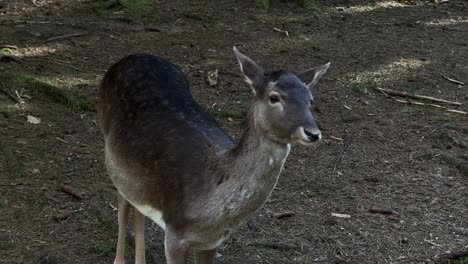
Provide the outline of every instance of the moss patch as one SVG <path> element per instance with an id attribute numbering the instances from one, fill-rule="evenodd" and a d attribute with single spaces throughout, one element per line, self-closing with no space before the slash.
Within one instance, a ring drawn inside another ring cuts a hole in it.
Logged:
<path id="1" fill-rule="evenodd" d="M 47 81 L 43 81 L 39 80 L 33 76 L 23 75 L 18 78 L 19 83 L 31 87 L 40 93 L 44 95 L 53 102 L 64 105 L 68 107 L 73 111 L 83 111 L 96 112 L 96 107 L 94 103 L 88 101 L 83 99 L 73 98 L 69 96 L 63 91 L 59 88 L 51 83 Z"/>

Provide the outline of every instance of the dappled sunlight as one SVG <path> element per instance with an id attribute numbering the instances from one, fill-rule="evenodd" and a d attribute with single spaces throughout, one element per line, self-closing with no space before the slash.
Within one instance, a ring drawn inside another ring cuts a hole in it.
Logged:
<path id="1" fill-rule="evenodd" d="M 49 55 L 54 54 L 60 51 L 68 49 L 62 45 L 54 45 L 53 47 L 51 46 L 45 46 L 27 47 L 21 48 L 17 50 L 12 51 L 12 53 L 16 56 L 20 58 L 39 57 L 43 57 Z"/>
<path id="2" fill-rule="evenodd" d="M 427 22 L 425 22 L 426 25 L 431 26 L 439 26 L 456 25 L 466 23 L 468 23 L 468 17 L 457 17 L 455 18 L 449 18 L 441 19 L 437 19 Z"/>
<path id="3" fill-rule="evenodd" d="M 354 84 L 365 84 L 374 83 L 378 84 L 386 82 L 391 82 L 401 78 L 407 76 L 412 72 L 430 63 L 429 59 L 422 61 L 422 60 L 411 58 L 402 58 L 390 63 L 382 66 L 372 71 L 366 71 L 355 73 L 348 74 L 343 77 L 342 82 Z"/>
<path id="4" fill-rule="evenodd" d="M 82 86 L 86 85 L 88 86 L 97 84 L 95 79 L 88 79 L 71 76 L 60 76 L 58 77 L 52 78 L 48 78 L 48 80 L 52 83 L 57 85 L 62 88 L 68 89 L 72 89 L 77 86 Z"/>
<path id="5" fill-rule="evenodd" d="M 384 2 L 380 2 L 367 5 L 359 5 L 348 7 L 337 7 L 331 8 L 331 10 L 344 12 L 345 13 L 360 13 L 369 12 L 380 9 L 381 9 L 402 8 L 407 6 L 407 5 L 393 1 L 382 1 Z"/>

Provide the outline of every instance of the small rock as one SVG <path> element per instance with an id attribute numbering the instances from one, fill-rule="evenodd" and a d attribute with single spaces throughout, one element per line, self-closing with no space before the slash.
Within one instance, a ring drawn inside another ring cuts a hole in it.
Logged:
<path id="1" fill-rule="evenodd" d="M 41 121 L 41 119 L 30 115 L 28 115 L 27 118 L 27 122 L 33 124 L 39 124 Z"/>

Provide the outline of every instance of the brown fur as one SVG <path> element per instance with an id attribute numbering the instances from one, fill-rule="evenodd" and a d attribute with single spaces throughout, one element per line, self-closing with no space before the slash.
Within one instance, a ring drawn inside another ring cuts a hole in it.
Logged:
<path id="1" fill-rule="evenodd" d="M 297 76 L 288 72 L 265 74 L 254 62 L 238 60 L 251 72 L 244 72 L 247 78 L 253 78 L 252 85 L 255 92 L 253 108 L 250 115 L 250 123 L 239 144 L 235 145 L 214 120 L 195 102 L 190 93 L 186 79 L 176 66 L 161 58 L 147 55 L 132 55 L 115 64 L 105 75 L 99 93 L 99 117 L 105 140 L 106 165 L 111 178 L 123 199 L 122 210 L 126 210 L 126 200 L 149 217 L 155 217 L 157 211 L 161 211 L 166 230 L 166 257 L 169 264 L 183 264 L 190 248 L 196 250 L 196 263 L 212 263 L 215 249 L 240 222 L 264 203 L 274 188 L 293 141 L 292 136 L 298 128 L 318 130 L 309 109 L 310 92 Z M 269 102 L 268 94 L 273 89 L 283 96 L 284 104 L 279 108 Z M 118 252 L 115 263 L 123 263 L 123 252 Z M 136 233 L 141 239 L 143 231 L 140 219 Z M 119 245 L 123 244 L 121 238 L 123 228 L 119 226 Z M 126 220 L 126 216 L 120 213 L 118 218 Z M 143 246 L 137 245 L 138 252 L 142 252 Z M 125 225 L 127 221 L 119 221 L 119 225 Z M 243 55 L 237 52 L 238 59 Z M 274 81 L 278 84 L 270 85 Z"/>

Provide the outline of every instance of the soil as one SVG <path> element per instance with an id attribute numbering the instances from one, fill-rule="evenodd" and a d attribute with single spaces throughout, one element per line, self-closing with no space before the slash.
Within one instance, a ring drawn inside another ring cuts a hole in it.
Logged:
<path id="1" fill-rule="evenodd" d="M 292 1 L 272 1 L 271 9 L 266 13 L 253 1 L 156 1 L 146 8 L 130 14 L 113 10 L 95 11 L 95 0 L 0 0 L 0 46 L 15 45 L 18 49 L 3 49 L 0 68 L 0 263 L 113 263 L 117 233 L 116 193 L 106 173 L 103 162 L 103 141 L 94 110 L 70 107 L 70 100 L 88 100 L 95 105 L 97 87 L 106 69 L 126 54 L 144 52 L 163 56 L 180 66 L 187 75 L 195 98 L 212 112 L 224 129 L 236 139 L 241 135 L 245 116 L 251 97 L 248 85 L 244 82 L 232 50 L 234 45 L 267 69 L 287 69 L 299 71 L 330 61 L 332 67 L 314 91 L 316 117 L 320 123 L 325 140 L 315 148 L 294 146 L 275 190 L 265 205 L 245 221 L 219 249 L 215 263 L 442 263 L 466 259 L 451 260 L 442 254 L 466 251 L 468 244 L 468 116 L 432 106 L 401 103 L 394 99 L 409 100 L 379 92 L 375 88 L 389 89 L 461 102 L 462 106 L 434 103 L 460 111 L 468 111 L 468 3 L 464 0 L 436 1 L 383 1 L 347 0 L 315 1 L 321 12 L 309 12 Z M 164 263 L 163 232 L 147 220 L 147 263 Z M 44 92 L 44 82 L 57 88 L 68 100 L 57 100 L 57 92 Z M 219 81 L 213 87 L 207 83 L 208 72 L 219 70 Z M 127 262 L 133 263 L 132 239 L 128 239 Z M 39 125 L 27 122 L 27 115 L 41 119 Z M 66 184 L 81 198 L 62 191 Z M 55 39 L 50 38 L 71 34 L 82 34 Z M 23 81 L 32 77 L 34 82 Z"/>

